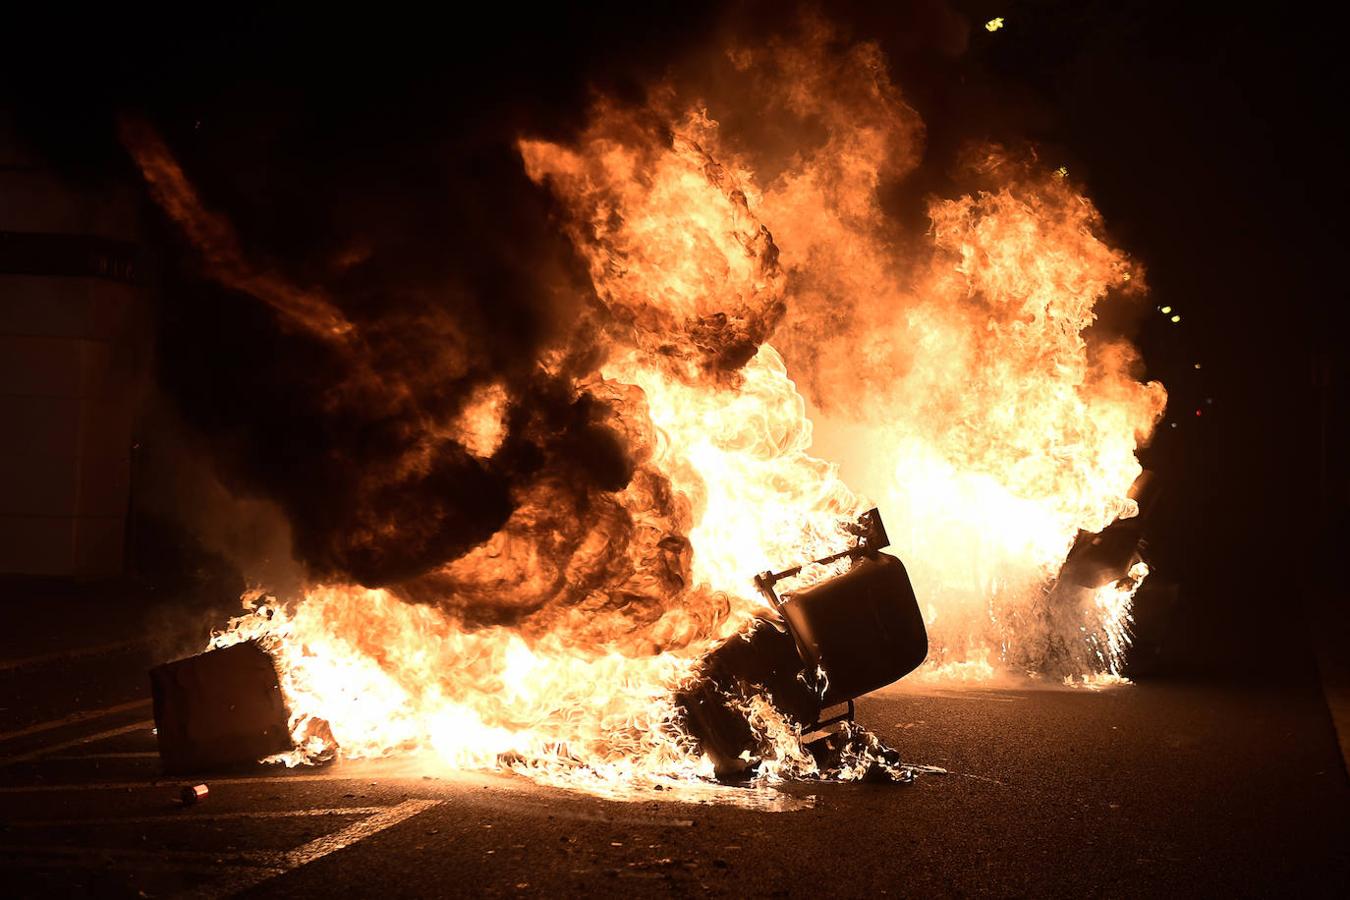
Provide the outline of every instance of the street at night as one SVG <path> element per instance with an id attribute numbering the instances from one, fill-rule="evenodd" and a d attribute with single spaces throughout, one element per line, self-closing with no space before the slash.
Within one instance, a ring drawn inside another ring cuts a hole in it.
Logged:
<path id="1" fill-rule="evenodd" d="M 0 65 L 0 847 L 0 893 L 7 897 L 598 897 L 1350 897 L 1350 379 L 1342 23 L 1312 8 L 1224 9 L 1136 0 L 685 1 L 452 10 L 198 4 L 178 11 L 30 5 L 9 17 Z"/>
<path id="2" fill-rule="evenodd" d="M 5 697 L 24 697 L 23 709 L 6 709 L 0 801 L 0 867 L 25 896 L 227 895 L 320 896 L 336 892 L 404 896 L 675 894 L 733 896 L 1047 894 L 1083 896 L 1339 894 L 1350 879 L 1350 792 L 1334 729 L 1310 656 L 1278 680 L 1175 679 L 1095 692 L 1057 688 L 891 689 L 860 703 L 858 717 L 913 763 L 946 769 L 948 774 L 922 774 L 910 785 L 788 783 L 772 788 L 711 788 L 707 802 L 671 802 L 658 793 L 619 802 L 538 786 L 518 777 L 444 773 L 434 761 L 405 760 L 341 763 L 319 770 L 260 767 L 203 778 L 211 793 L 190 808 L 180 804 L 180 789 L 196 781 L 160 775 L 144 671 L 152 656 L 140 645 L 14 667 L 4 660 Z"/>

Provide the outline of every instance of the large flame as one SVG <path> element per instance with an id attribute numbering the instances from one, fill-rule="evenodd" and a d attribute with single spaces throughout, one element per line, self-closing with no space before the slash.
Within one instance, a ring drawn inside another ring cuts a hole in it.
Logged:
<path id="1" fill-rule="evenodd" d="M 887 78 L 879 51 L 866 43 L 837 53 L 819 25 L 800 42 L 729 54 L 756 109 L 782 126 L 759 151 L 753 131 L 723 135 L 714 93 L 687 105 L 666 85 L 640 110 L 603 100 L 576 141 L 520 140 L 524 170 L 559 199 L 563 226 L 587 266 L 597 302 L 573 330 L 601 347 L 602 362 L 573 381 L 574 396 L 595 404 L 590 416 L 623 438 L 635 467 L 627 486 L 576 499 L 560 476 L 519 486 L 507 525 L 479 548 L 396 590 L 320 585 L 287 603 L 250 594 L 248 612 L 212 641 L 217 646 L 258 638 L 278 659 L 299 750 L 290 759 L 313 759 L 337 746 L 349 758 L 428 750 L 453 768 L 510 767 L 543 780 L 607 791 L 698 783 L 711 769 L 677 725 L 673 696 L 700 656 L 765 609 L 751 577 L 827 554 L 848 544 L 847 524 L 872 504 L 883 508 L 896 551 L 909 564 L 931 633 L 927 677 L 965 678 L 1034 670 L 1038 647 L 1052 637 L 1075 646 L 1069 680 L 1117 679 L 1129 640 L 1130 600 L 1147 567 L 1091 595 L 1066 616 L 1046 617 L 1047 590 L 1079 530 L 1096 531 L 1135 511 L 1125 494 L 1141 469 L 1134 453 L 1162 412 L 1163 388 L 1135 380 L 1129 343 L 1093 331 L 1098 310 L 1140 288 L 1140 271 L 1106 239 L 1098 212 L 1068 179 L 994 146 L 972 152 L 962 178 L 970 191 L 929 201 L 927 233 L 902 230 L 883 210 L 882 188 L 911 173 L 922 156 L 923 125 Z M 503 385 L 483 386 L 455 422 L 435 426 L 478 458 L 490 461 L 510 431 L 513 397 Z M 750 718 L 775 748 L 764 771 L 771 777 L 813 772 L 792 727 L 770 708 L 754 708 Z M 566 341 L 542 364 L 552 378 L 575 367 Z M 291 317 L 327 315 L 309 304 Z M 474 611 L 504 609 L 495 623 Z"/>

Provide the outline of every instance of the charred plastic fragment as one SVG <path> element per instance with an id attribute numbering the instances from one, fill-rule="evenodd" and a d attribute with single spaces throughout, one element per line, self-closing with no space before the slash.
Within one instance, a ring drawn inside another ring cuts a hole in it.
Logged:
<path id="1" fill-rule="evenodd" d="M 287 712 L 272 657 L 254 642 L 246 642 L 153 667 L 150 674 L 159 751 L 165 773 L 187 773 L 254 763 L 267 756 L 291 749 Z"/>
<path id="2" fill-rule="evenodd" d="M 1144 471 L 1138 476 L 1127 495 L 1137 503 L 1138 513 L 1130 518 L 1118 519 L 1098 533 L 1080 532 L 1061 570 L 1055 590 L 1082 588 L 1093 590 L 1127 577 L 1132 566 L 1142 560 L 1145 528 L 1158 497 L 1157 483 L 1151 471 Z"/>
<path id="3" fill-rule="evenodd" d="M 828 726 L 805 744 L 821 773 L 832 778 L 877 783 L 908 783 L 914 780 L 914 770 L 905 765 L 897 751 L 884 745 L 876 736 L 852 721 L 840 721 Z"/>
<path id="4" fill-rule="evenodd" d="M 804 677 L 804 667 L 794 641 L 780 623 L 761 619 L 741 634 L 734 636 L 704 658 L 695 683 L 676 698 L 685 719 L 685 726 L 712 762 L 719 777 L 732 777 L 750 770 L 756 750 L 756 741 L 742 706 L 755 694 L 762 694 L 776 708 L 804 727 L 816 721 L 821 709 L 818 695 Z"/>
<path id="5" fill-rule="evenodd" d="M 874 508 L 859 519 L 858 545 L 817 562 L 853 561 L 847 571 L 780 600 L 774 588 L 778 582 L 799 573 L 803 567 L 759 575 L 755 581 L 774 611 L 706 656 L 696 679 L 677 699 L 687 729 L 713 763 L 719 777 L 733 778 L 750 773 L 760 752 L 746 713 L 746 703 L 759 694 L 807 733 L 847 719 L 849 740 L 841 744 L 837 736 L 824 752 L 836 759 L 844 746 L 859 746 L 859 729 L 851 725 L 853 699 L 898 680 L 919 666 L 927 655 L 926 630 L 908 574 L 899 559 L 878 552 L 889 543 L 879 513 Z M 848 703 L 847 714 L 822 721 L 826 709 Z"/>

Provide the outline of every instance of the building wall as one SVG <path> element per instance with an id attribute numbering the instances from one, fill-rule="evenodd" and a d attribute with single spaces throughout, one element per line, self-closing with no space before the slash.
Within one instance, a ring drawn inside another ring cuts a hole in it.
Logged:
<path id="1" fill-rule="evenodd" d="M 148 345 L 142 290 L 135 281 L 136 202 L 130 189 L 70 185 L 19 148 L 0 121 L 0 573 L 46 576 L 107 577 L 122 573 L 132 466 L 133 425 Z"/>

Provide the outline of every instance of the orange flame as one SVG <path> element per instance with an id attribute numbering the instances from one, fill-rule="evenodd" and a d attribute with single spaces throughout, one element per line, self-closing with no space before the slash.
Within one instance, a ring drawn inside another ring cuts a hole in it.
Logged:
<path id="1" fill-rule="evenodd" d="M 588 266 L 599 306 L 576 327 L 604 334 L 606 359 L 578 388 L 606 398 L 637 462 L 630 486 L 594 501 L 595 530 L 571 536 L 558 487 L 545 480 L 520 497 L 511 522 L 487 543 L 406 591 L 438 605 L 407 603 L 406 594 L 333 585 L 314 587 L 292 605 L 250 596 L 250 611 L 213 639 L 214 647 L 257 637 L 278 659 L 302 760 L 330 748 L 320 716 L 346 757 L 429 750 L 455 769 L 507 767 L 546 781 L 621 795 L 641 785 L 689 786 L 712 771 L 676 724 L 672 695 L 703 654 L 765 609 L 750 581 L 755 572 L 797 564 L 847 545 L 846 523 L 874 503 L 881 507 L 924 607 L 933 647 L 927 673 L 957 679 L 1025 668 L 1033 645 L 1048 638 L 1035 612 L 1078 530 L 1096 531 L 1135 512 L 1125 493 L 1141 469 L 1134 453 L 1162 413 L 1164 389 L 1134 379 L 1134 349 L 1092 329 L 1099 310 L 1140 288 L 1139 270 L 1105 239 L 1099 214 L 1071 182 L 991 147 L 973 155 L 964 177 L 971 192 L 930 201 L 927 235 L 903 234 L 881 208 L 883 185 L 911 173 L 921 155 L 922 124 L 887 78 L 878 49 L 862 44 L 837 54 L 818 28 L 802 41 L 729 56 L 767 112 L 814 124 L 817 134 L 759 178 L 754 148 L 720 133 L 714 98 L 679 110 L 668 88 L 638 111 L 602 101 L 588 129 L 570 145 L 525 138 L 519 146 L 526 172 L 558 196 L 568 234 Z M 1148 569 L 1138 565 L 1126 580 L 1095 593 L 1074 633 L 1079 679 L 1116 678 L 1129 640 L 1130 600 Z M 502 442 L 508 397 L 488 386 L 453 425 L 472 454 L 488 458 Z M 747 712 L 773 747 L 765 777 L 811 774 L 814 766 L 787 720 L 766 705 Z M 454 611 L 470 596 L 494 596 L 520 614 L 515 627 L 461 621 Z"/>

